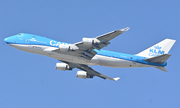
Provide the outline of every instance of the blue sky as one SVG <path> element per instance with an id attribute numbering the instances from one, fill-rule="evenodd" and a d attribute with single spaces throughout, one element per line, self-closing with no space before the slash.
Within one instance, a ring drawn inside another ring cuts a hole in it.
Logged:
<path id="1" fill-rule="evenodd" d="M 149 1 L 139 0 L 140 1 L 126 0 L 122 1 L 118 0 L 93 0 L 89 1 L 79 0 L 74 1 L 70 0 L 18 0 L 14 1 L 10 0 L 0 0 L 0 46 L 1 50 L 0 63 L 0 108 L 55 108 L 59 107 L 63 108 L 67 108 L 71 107 L 76 108 L 82 107 L 89 108 L 110 108 L 108 107 L 118 108 L 122 107 L 129 108 L 147 108 L 158 107 L 167 108 L 171 107 L 176 108 L 180 108 L 180 83 L 179 60 L 180 50 L 179 52 L 180 28 L 179 16 L 180 9 L 179 5 L 180 1 L 176 0 L 153 0 Z M 132 27 L 129 31 L 112 40 L 110 45 L 105 49 L 124 53 L 135 54 L 153 45 L 166 38 L 178 40 L 170 51 L 172 55 L 168 61 L 167 69 L 167 73 L 154 68 L 113 68 L 98 66 L 91 66 L 96 70 L 106 75 L 113 77 L 120 76 L 121 78 L 118 82 L 107 80 L 103 80 L 97 77 L 85 80 L 76 78 L 76 72 L 79 69 L 75 69 L 72 71 L 59 71 L 55 69 L 55 64 L 59 61 L 54 59 L 39 55 L 29 53 L 18 50 L 11 47 L 4 42 L 4 38 L 20 33 L 30 33 L 66 42 L 73 43 L 81 41 L 83 37 L 95 37 L 108 32 L 123 28 L 126 27 Z"/>

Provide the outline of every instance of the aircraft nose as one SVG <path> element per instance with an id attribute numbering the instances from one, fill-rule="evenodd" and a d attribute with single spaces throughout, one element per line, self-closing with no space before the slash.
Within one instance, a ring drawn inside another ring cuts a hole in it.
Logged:
<path id="1" fill-rule="evenodd" d="M 8 43 L 8 38 L 6 38 L 5 37 L 4 42 Z"/>
<path id="2" fill-rule="evenodd" d="M 11 43 L 15 43 L 15 40 L 16 36 L 10 36 L 12 37 L 8 37 L 3 40 L 8 44 Z"/>

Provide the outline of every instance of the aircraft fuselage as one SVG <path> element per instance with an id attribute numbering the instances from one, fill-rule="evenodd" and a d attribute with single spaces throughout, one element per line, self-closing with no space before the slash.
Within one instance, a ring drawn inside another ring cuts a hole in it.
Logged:
<path id="1" fill-rule="evenodd" d="M 103 50 L 94 50 L 98 53 L 90 60 L 88 60 L 84 58 L 71 55 L 70 56 L 71 51 L 67 52 L 60 52 L 60 53 L 49 51 L 45 51 L 45 49 L 52 48 L 58 48 L 60 44 L 66 45 L 70 43 L 66 43 L 57 41 L 47 38 L 35 35 L 34 35 L 22 33 L 17 35 L 9 37 L 5 39 L 6 42 L 13 47 L 18 49 L 24 51 L 37 54 L 43 55 L 60 60 L 60 61 L 64 61 L 81 64 L 92 65 L 101 65 L 101 66 L 126 68 L 129 67 L 147 67 L 162 66 L 166 66 L 167 63 L 165 62 L 164 64 L 152 63 L 142 60 L 146 58 L 144 57 L 143 57 L 135 55 L 120 53 L 111 51 Z"/>

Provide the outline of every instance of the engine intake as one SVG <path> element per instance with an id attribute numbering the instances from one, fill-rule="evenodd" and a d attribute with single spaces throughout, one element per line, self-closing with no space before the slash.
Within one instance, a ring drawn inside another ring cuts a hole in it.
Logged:
<path id="1" fill-rule="evenodd" d="M 101 42 L 97 39 L 95 38 L 83 38 L 82 40 L 83 44 L 88 45 L 93 45 Z"/>
<path id="2" fill-rule="evenodd" d="M 84 79 L 89 78 L 93 78 L 93 76 L 86 73 L 88 72 L 84 71 L 77 71 L 77 77 L 80 78 Z"/>
<path id="3" fill-rule="evenodd" d="M 72 69 L 68 64 L 64 63 L 56 63 L 56 69 L 59 70 L 65 71 L 66 70 L 72 70 Z"/>

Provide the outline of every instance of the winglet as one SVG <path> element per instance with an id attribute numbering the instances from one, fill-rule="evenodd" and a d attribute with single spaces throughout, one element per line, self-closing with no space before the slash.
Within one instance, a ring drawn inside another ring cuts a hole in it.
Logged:
<path id="1" fill-rule="evenodd" d="M 117 77 L 112 79 L 115 81 L 116 81 L 120 79 L 120 77 Z"/>
<path id="2" fill-rule="evenodd" d="M 131 27 L 127 27 L 122 29 L 119 31 L 124 31 L 124 32 L 129 30 L 130 28 Z"/>

